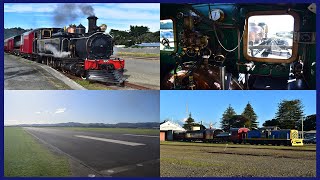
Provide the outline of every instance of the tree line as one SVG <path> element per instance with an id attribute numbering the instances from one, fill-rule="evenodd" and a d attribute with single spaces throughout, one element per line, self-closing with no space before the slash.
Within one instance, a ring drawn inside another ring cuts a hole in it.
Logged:
<path id="1" fill-rule="evenodd" d="M 270 120 L 266 120 L 263 124 L 264 127 L 271 126 L 276 126 L 282 129 L 293 129 L 302 130 L 302 118 L 304 117 L 304 113 L 303 109 L 304 107 L 300 99 L 295 99 L 293 100 L 283 100 L 278 104 L 278 108 L 274 118 Z M 245 127 L 250 129 L 254 129 L 258 128 L 257 115 L 249 101 L 240 115 L 237 114 L 230 104 L 222 115 L 221 122 L 221 127 L 224 131 L 228 131 L 232 128 L 236 128 Z M 305 117 L 303 123 L 304 121 L 304 130 L 307 131 L 316 129 L 316 115 L 312 114 Z M 186 130 L 191 130 L 193 126 L 199 126 L 203 129 L 207 129 L 203 125 L 195 122 L 190 113 L 188 118 L 183 126 Z M 268 109 L 265 110 L 268 111 Z"/>
<path id="2" fill-rule="evenodd" d="M 127 47 L 129 47 L 136 44 L 144 43 L 159 42 L 160 38 L 160 31 L 152 32 L 150 32 L 148 27 L 144 26 L 130 26 L 130 30 L 128 31 L 124 31 L 112 29 L 110 31 L 110 35 L 112 35 L 114 39 L 116 45 L 124 45 Z"/>
<path id="3" fill-rule="evenodd" d="M 160 31 L 152 32 L 150 32 L 148 27 L 144 26 L 130 26 L 130 30 L 126 31 L 119 30 L 113 29 L 110 30 L 109 34 L 113 36 L 115 44 L 118 45 L 124 45 L 127 47 L 129 47 L 136 44 L 144 43 L 159 42 L 160 38 Z M 4 29 L 4 39 L 14 36 L 22 34 L 25 32 L 32 30 L 30 29 L 25 29 L 19 27 L 13 28 Z"/>

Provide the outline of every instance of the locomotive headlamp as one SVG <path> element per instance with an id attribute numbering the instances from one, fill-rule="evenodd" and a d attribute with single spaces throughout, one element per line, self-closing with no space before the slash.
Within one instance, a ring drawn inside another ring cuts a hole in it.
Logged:
<path id="1" fill-rule="evenodd" d="M 103 32 L 105 32 L 107 29 L 107 25 L 105 24 L 103 24 L 100 26 L 100 30 Z"/>

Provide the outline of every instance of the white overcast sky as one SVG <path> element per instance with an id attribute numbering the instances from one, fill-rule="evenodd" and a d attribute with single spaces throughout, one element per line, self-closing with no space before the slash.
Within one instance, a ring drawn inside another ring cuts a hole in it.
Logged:
<path id="1" fill-rule="evenodd" d="M 273 34 L 277 32 L 290 32 L 294 30 L 293 28 L 294 26 L 294 18 L 290 15 L 263 15 L 261 16 L 252 16 L 249 18 L 249 22 L 254 22 L 258 24 L 258 23 L 263 22 L 267 24 L 268 26 L 268 33 Z"/>

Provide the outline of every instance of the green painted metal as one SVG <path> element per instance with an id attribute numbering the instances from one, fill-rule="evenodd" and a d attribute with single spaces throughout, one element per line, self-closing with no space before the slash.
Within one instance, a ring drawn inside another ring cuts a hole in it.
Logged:
<path id="1" fill-rule="evenodd" d="M 274 5 L 266 4 L 231 4 L 223 3 L 221 4 L 161 4 L 161 19 L 173 19 L 176 28 L 175 31 L 176 42 L 181 39 L 177 39 L 177 34 L 182 32 L 182 20 L 176 18 L 178 12 L 186 13 L 190 11 L 190 8 L 201 13 L 205 17 L 209 17 L 209 9 L 220 9 L 224 11 L 225 17 L 222 23 L 227 25 L 230 24 L 234 26 L 234 28 L 219 28 L 218 32 L 224 36 L 222 39 L 222 43 L 227 49 L 231 49 L 237 46 L 238 36 L 239 31 L 241 37 L 244 27 L 246 14 L 250 12 L 261 11 L 288 10 L 289 8 L 299 14 L 300 20 L 300 32 L 316 32 L 316 15 L 305 8 L 310 4 L 272 4 Z M 255 62 L 256 69 L 248 71 L 244 66 L 239 66 L 236 64 L 248 63 L 243 54 L 243 46 L 241 41 L 239 48 L 240 48 L 238 53 L 238 49 L 233 52 L 226 54 L 227 60 L 226 59 L 227 68 L 238 72 L 239 73 L 247 73 L 255 75 L 269 75 L 270 71 L 262 66 L 263 64 L 267 64 L 273 67 L 280 64 L 272 63 L 267 63 Z M 300 56 L 305 57 L 304 61 L 305 65 L 304 68 L 305 77 L 310 89 L 315 89 L 316 83 L 315 67 L 316 57 L 316 44 L 300 44 L 299 42 L 298 60 Z M 177 47 L 175 52 L 169 52 L 161 51 L 160 55 L 161 59 L 161 80 L 165 74 L 174 68 L 176 60 L 175 60 L 171 53 L 181 52 L 181 47 Z M 209 47 L 218 47 L 219 45 L 215 37 L 213 27 L 207 24 L 203 23 L 197 26 L 197 30 L 210 37 L 210 41 Z M 289 75 L 290 68 L 290 64 L 283 64 L 285 68 L 280 70 L 273 69 L 271 76 L 274 77 L 285 77 Z M 186 62 L 189 59 L 185 59 Z"/>

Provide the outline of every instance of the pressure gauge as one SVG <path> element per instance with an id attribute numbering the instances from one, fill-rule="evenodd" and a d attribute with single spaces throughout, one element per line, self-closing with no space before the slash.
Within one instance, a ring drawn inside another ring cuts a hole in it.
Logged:
<path id="1" fill-rule="evenodd" d="M 222 21 L 224 18 L 224 12 L 220 9 L 214 9 L 210 11 L 212 12 L 210 13 L 209 14 L 209 18 L 213 20 L 214 21 Z"/>

